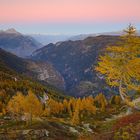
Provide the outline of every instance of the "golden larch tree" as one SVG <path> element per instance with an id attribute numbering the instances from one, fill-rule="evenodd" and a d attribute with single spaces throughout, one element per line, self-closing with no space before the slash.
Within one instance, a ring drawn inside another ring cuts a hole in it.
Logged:
<path id="1" fill-rule="evenodd" d="M 28 94 L 25 98 L 24 107 L 24 112 L 28 114 L 29 114 L 29 120 L 31 124 L 32 122 L 32 117 L 35 116 L 40 116 L 43 111 L 43 107 L 41 103 L 35 94 L 30 90 L 29 89 Z"/>
<path id="2" fill-rule="evenodd" d="M 140 56 L 140 39 L 136 34 L 136 28 L 131 25 L 129 25 L 127 29 L 124 30 L 125 34 L 126 35 L 121 36 L 121 41 L 115 46 L 111 46 L 107 47 L 106 52 L 105 54 L 99 57 L 99 60 L 98 64 L 95 69 L 98 72 L 103 75 L 107 83 L 112 87 L 118 87 L 119 93 L 123 101 L 128 105 L 134 107 L 136 107 L 134 103 L 135 102 L 130 102 L 127 97 L 127 93 L 132 90 L 140 90 Z"/>

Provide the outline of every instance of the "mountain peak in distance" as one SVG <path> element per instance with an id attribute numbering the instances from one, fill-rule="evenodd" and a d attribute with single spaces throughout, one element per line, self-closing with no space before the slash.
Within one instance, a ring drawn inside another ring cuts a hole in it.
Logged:
<path id="1" fill-rule="evenodd" d="M 17 31 L 17 30 L 13 28 L 10 28 L 6 30 L 0 30 L 0 33 L 12 34 L 16 34 L 20 35 L 21 33 Z"/>
<path id="2" fill-rule="evenodd" d="M 17 34 L 21 34 L 17 31 L 15 30 L 17 29 L 12 28 L 10 28 L 4 31 L 7 33 Z"/>

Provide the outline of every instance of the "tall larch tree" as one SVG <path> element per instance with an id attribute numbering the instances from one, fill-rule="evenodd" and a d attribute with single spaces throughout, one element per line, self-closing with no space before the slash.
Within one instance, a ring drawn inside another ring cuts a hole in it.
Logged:
<path id="1" fill-rule="evenodd" d="M 21 117 L 24 113 L 25 103 L 25 96 L 22 96 L 24 95 L 20 92 L 17 92 L 15 96 L 12 97 L 10 101 L 9 101 L 7 106 L 7 110 L 15 116 Z"/>
<path id="2" fill-rule="evenodd" d="M 112 87 L 118 87 L 119 93 L 123 101 L 129 106 L 137 108 L 134 102 L 130 102 L 127 97 L 128 92 L 132 91 L 140 90 L 140 45 L 140 39 L 137 35 L 136 32 L 136 28 L 130 24 L 127 29 L 124 30 L 124 35 L 120 37 L 121 39 L 121 41 L 115 46 L 111 46 L 107 47 L 106 52 L 104 55 L 99 57 L 99 61 L 98 64 L 95 69 L 98 72 L 103 75 L 107 83 L 108 84 Z"/>
<path id="3" fill-rule="evenodd" d="M 72 120 L 72 124 L 74 125 L 78 125 L 80 122 L 80 109 L 81 105 L 80 107 L 81 103 L 81 99 L 79 99 L 81 98 L 77 99 L 76 104 L 73 115 Z"/>
<path id="4" fill-rule="evenodd" d="M 28 94 L 25 98 L 24 112 L 28 114 L 29 114 L 29 120 L 30 124 L 32 124 L 32 120 L 33 116 L 40 116 L 43 111 L 43 107 L 41 103 L 38 99 L 36 95 L 30 90 L 29 89 Z"/>

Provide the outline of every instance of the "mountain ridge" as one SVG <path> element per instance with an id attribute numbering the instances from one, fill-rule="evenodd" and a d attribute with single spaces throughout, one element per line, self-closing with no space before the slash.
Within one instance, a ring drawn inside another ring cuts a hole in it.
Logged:
<path id="1" fill-rule="evenodd" d="M 29 56 L 32 52 L 41 47 L 42 47 L 42 44 L 38 42 L 33 38 L 29 36 L 24 35 L 18 32 L 14 29 L 7 29 L 9 30 L 1 31 L 0 32 L 0 48 L 1 48 L 14 54 L 15 54 L 20 57 L 25 57 Z"/>
<path id="2" fill-rule="evenodd" d="M 102 35 L 106 35 L 115 36 L 120 36 L 124 34 L 124 32 L 122 31 L 114 31 L 110 32 L 103 32 L 99 33 L 87 34 L 82 34 L 73 36 L 67 40 L 77 41 L 75 40 L 83 40 L 89 37 L 94 37 Z M 140 30 L 138 30 L 137 33 L 138 36 L 140 36 Z"/>
<path id="3" fill-rule="evenodd" d="M 27 34 L 32 37 L 42 44 L 45 45 L 49 44 L 50 43 L 56 43 L 60 41 L 65 41 L 69 39 L 72 35 L 62 35 L 64 34 L 60 35 L 62 34 L 58 35 L 56 33 L 56 35 L 42 34 Z"/>
<path id="4" fill-rule="evenodd" d="M 70 41 L 59 42 L 55 44 L 49 44 L 40 49 L 36 50 L 32 55 L 31 57 L 33 60 L 37 60 L 45 62 L 47 61 L 53 64 L 53 65 L 61 74 L 64 78 L 66 85 L 66 91 L 70 93 L 70 95 L 83 96 L 89 95 L 92 94 L 97 94 L 101 92 L 105 92 L 112 89 L 106 86 L 105 82 L 99 78 L 93 68 L 96 64 L 98 59 L 98 56 L 104 52 L 106 47 L 109 45 L 113 45 L 120 40 L 119 36 L 111 36 L 99 35 L 101 36 L 93 37 L 89 37 L 83 40 L 74 41 L 68 40 Z M 84 86 L 88 89 L 83 92 L 83 90 L 82 90 Z M 99 90 L 99 84 L 101 88 Z"/>
<path id="5" fill-rule="evenodd" d="M 40 62 L 36 62 L 28 59 L 23 59 L 6 51 L 0 48 L 0 71 L 3 72 L 7 72 L 5 73 L 9 74 L 9 72 L 13 74 L 13 73 L 25 76 L 25 77 L 29 77 L 31 79 L 35 79 L 33 80 L 38 81 L 42 82 L 42 81 L 47 84 L 51 85 L 62 90 L 65 88 L 65 85 L 62 77 L 61 76 L 50 63 L 45 63 L 45 64 Z M 44 79 L 41 78 L 42 74 L 43 75 Z M 44 75 L 48 74 L 47 75 L 45 78 Z M 51 77 L 52 74 L 55 77 Z M 43 68 L 44 72 L 40 70 L 42 70 Z"/>

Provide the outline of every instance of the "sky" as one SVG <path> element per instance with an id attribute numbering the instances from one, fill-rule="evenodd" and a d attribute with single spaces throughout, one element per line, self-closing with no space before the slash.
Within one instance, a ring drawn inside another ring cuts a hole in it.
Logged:
<path id="1" fill-rule="evenodd" d="M 30 33 L 53 34 L 80 34 L 93 33 L 106 32 L 122 30 L 124 28 L 130 23 L 134 24 L 140 30 L 140 0 L 0 0 L 0 29 L 15 28 L 19 31 L 23 33 Z"/>

